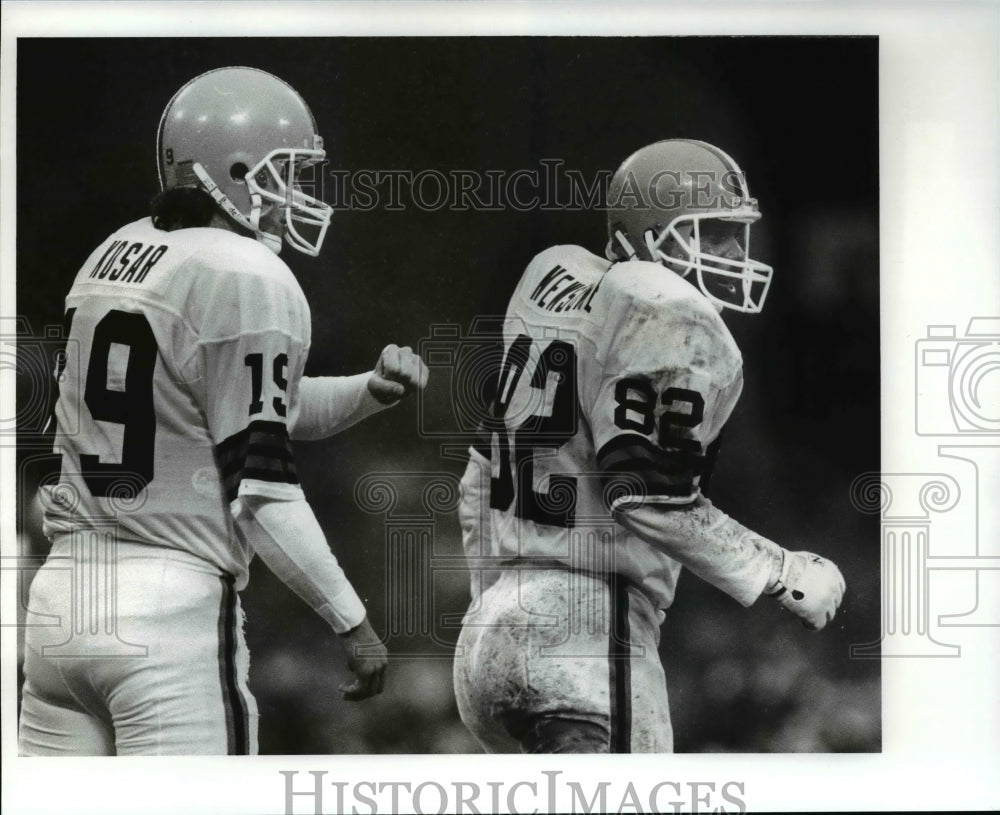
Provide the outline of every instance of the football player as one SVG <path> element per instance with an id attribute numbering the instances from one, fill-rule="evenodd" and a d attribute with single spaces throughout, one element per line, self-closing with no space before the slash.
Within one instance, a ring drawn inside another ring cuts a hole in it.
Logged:
<path id="1" fill-rule="evenodd" d="M 227 67 L 199 75 L 176 92 L 161 117 L 156 144 L 161 193 L 153 200 L 152 215 L 124 226 L 96 248 L 77 274 L 65 302 L 69 340 L 80 348 L 59 371 L 60 393 L 56 408 L 56 450 L 63 454 L 59 481 L 44 488 L 44 530 L 53 545 L 30 590 L 20 742 L 22 754 L 251 754 L 257 751 L 257 707 L 246 683 L 249 664 L 238 592 L 247 584 L 249 562 L 255 553 L 341 636 L 354 677 L 340 686 L 344 699 L 361 700 L 383 691 L 387 653 L 367 619 L 365 607 L 329 548 L 297 477 L 290 440 L 327 438 L 425 385 L 428 371 L 410 348 L 385 347 L 372 371 L 347 377 L 303 377 L 311 339 L 310 309 L 292 271 L 278 256 L 283 244 L 315 257 L 321 248 L 333 209 L 301 188 L 303 174 L 326 157 L 312 114 L 300 95 L 281 79 L 249 67 Z"/>
<path id="2" fill-rule="evenodd" d="M 554 246 L 532 259 L 510 299 L 504 329 L 505 352 L 484 439 L 471 448 L 460 507 L 463 543 L 472 575 L 472 603 L 465 616 L 453 667 L 459 714 L 486 750 L 493 752 L 670 752 L 673 742 L 664 673 L 658 657 L 659 629 L 684 566 L 747 606 L 768 594 L 812 629 L 821 629 L 834 617 L 846 586 L 835 564 L 809 552 L 791 552 L 728 517 L 703 494 L 721 432 L 739 397 L 743 381 L 741 354 L 720 315 L 723 309 L 756 314 L 764 305 L 773 269 L 749 257 L 750 226 L 761 216 L 738 165 L 723 151 L 705 142 L 673 138 L 643 147 L 621 164 L 609 186 L 606 259 L 577 246 Z"/>

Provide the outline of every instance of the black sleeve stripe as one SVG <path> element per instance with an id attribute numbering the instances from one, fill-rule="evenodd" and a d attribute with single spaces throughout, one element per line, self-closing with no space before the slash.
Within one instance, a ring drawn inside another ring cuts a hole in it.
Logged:
<path id="1" fill-rule="evenodd" d="M 284 473 L 293 478 L 297 478 L 297 472 L 293 461 L 284 461 L 270 457 L 248 456 L 245 462 L 243 469 L 244 477 L 247 477 L 246 473 L 250 470 L 265 471 L 276 473 Z"/>
<path id="2" fill-rule="evenodd" d="M 597 463 L 602 472 L 602 484 L 605 503 L 609 507 L 622 501 L 638 501 L 650 497 L 684 498 L 695 492 L 694 479 L 701 471 L 704 461 L 703 456 L 692 452 L 680 450 L 663 450 L 644 437 L 634 434 L 622 434 L 607 442 L 597 454 Z"/>
<path id="3" fill-rule="evenodd" d="M 297 476 L 294 472 L 280 472 L 273 470 L 267 470 L 248 467 L 243 473 L 243 478 L 280 483 L 299 484 Z"/>
<path id="4" fill-rule="evenodd" d="M 226 439 L 215 447 L 215 455 L 227 500 L 231 501 L 236 498 L 241 482 L 245 479 L 253 479 L 271 482 L 299 484 L 287 428 L 283 423 L 268 421 L 254 421 L 242 430 Z"/>
<path id="5" fill-rule="evenodd" d="M 263 442 L 256 437 L 253 437 L 247 447 L 247 455 L 272 456 L 292 460 L 292 454 L 287 437 L 281 441 L 269 439 Z"/>
<path id="6" fill-rule="evenodd" d="M 678 476 L 687 477 L 695 475 L 700 472 L 699 460 L 690 454 L 682 452 L 674 459 L 668 462 L 654 461 L 643 455 L 625 455 L 609 457 L 600 463 L 601 471 L 606 472 L 627 472 L 648 471 L 661 474 L 669 477 Z"/>
<path id="7" fill-rule="evenodd" d="M 691 495 L 695 490 L 693 481 L 689 479 L 671 480 L 647 473 L 638 473 L 628 480 L 611 474 L 602 476 L 602 485 L 605 504 L 608 508 L 622 500 L 640 502 L 645 498 L 658 497 L 683 498 Z M 635 484 L 635 476 L 640 478 L 640 484 Z"/>
<path id="8" fill-rule="evenodd" d="M 242 430 L 227 438 L 216 446 L 217 451 L 224 451 L 242 446 L 252 433 L 261 436 L 271 435 L 277 438 L 287 438 L 287 426 L 282 422 L 263 420 L 255 420 Z"/>
<path id="9" fill-rule="evenodd" d="M 720 449 L 722 442 L 723 434 L 722 431 L 708 447 L 705 456 L 705 462 L 703 467 L 699 484 L 700 491 L 705 495 L 709 495 L 711 477 L 718 459 Z"/>
<path id="10" fill-rule="evenodd" d="M 225 476 L 235 473 L 246 466 L 249 459 L 257 462 L 259 466 L 287 466 L 294 470 L 293 454 L 289 446 L 280 446 L 270 443 L 266 445 L 249 444 L 239 457 L 235 456 L 220 466 L 221 473 Z"/>
<path id="11" fill-rule="evenodd" d="M 222 467 L 230 461 L 242 459 L 249 445 L 258 445 L 284 448 L 288 446 L 288 433 L 287 428 L 283 423 L 267 421 L 255 421 L 239 432 L 229 437 L 216 446 L 215 451 L 216 457 Z"/>
<path id="12" fill-rule="evenodd" d="M 665 450 L 655 445 L 647 438 L 634 434 L 622 434 L 607 442 L 597 454 L 597 462 L 600 469 L 607 472 L 631 472 L 638 469 L 655 471 L 667 475 L 677 475 L 691 477 L 700 473 L 704 465 L 704 456 L 698 453 L 682 450 Z"/>

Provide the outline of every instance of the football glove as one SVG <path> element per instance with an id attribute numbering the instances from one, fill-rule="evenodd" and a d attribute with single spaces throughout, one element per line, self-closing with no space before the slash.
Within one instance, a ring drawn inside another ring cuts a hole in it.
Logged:
<path id="1" fill-rule="evenodd" d="M 791 552 L 783 549 L 783 560 L 780 578 L 765 592 L 785 608 L 798 616 L 806 627 L 812 630 L 819 630 L 832 620 L 841 602 L 846 586 L 843 576 L 835 563 L 810 552 Z"/>

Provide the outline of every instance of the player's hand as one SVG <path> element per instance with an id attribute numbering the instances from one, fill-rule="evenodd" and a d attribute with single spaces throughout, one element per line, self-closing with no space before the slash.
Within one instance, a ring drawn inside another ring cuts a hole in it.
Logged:
<path id="1" fill-rule="evenodd" d="M 366 617 L 359 625 L 341 636 L 348 655 L 348 666 L 356 678 L 340 684 L 339 689 L 343 699 L 350 701 L 359 701 L 383 692 L 388 664 L 387 651 L 375 633 Z"/>
<path id="2" fill-rule="evenodd" d="M 843 576 L 837 566 L 833 562 L 809 552 L 791 552 L 784 549 L 781 575 L 775 584 L 768 589 L 767 594 L 776 599 L 780 605 L 798 616 L 806 627 L 813 630 L 819 630 L 832 620 L 841 602 L 846 586 Z"/>
<path id="3" fill-rule="evenodd" d="M 422 389 L 426 386 L 429 374 L 426 366 L 420 356 L 412 351 L 409 346 L 399 347 L 391 343 L 383 349 L 373 372 L 368 381 L 368 388 L 373 397 L 382 404 L 388 404 L 396 401 L 416 390 Z"/>

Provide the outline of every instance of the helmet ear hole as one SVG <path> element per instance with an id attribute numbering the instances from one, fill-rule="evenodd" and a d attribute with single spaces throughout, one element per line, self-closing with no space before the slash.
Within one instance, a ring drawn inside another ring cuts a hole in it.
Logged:
<path id="1" fill-rule="evenodd" d="M 230 167 L 230 176 L 234 181 L 245 182 L 245 178 L 249 171 L 249 167 L 245 164 L 241 162 L 237 162 Z"/>

